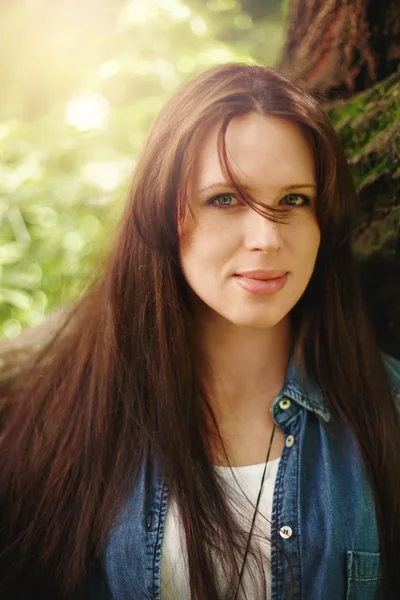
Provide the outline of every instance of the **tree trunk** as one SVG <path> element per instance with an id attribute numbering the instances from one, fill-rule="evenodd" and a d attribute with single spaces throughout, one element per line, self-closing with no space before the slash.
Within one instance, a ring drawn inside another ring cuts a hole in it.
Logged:
<path id="1" fill-rule="evenodd" d="M 331 98 L 348 96 L 358 91 L 364 90 L 394 72 L 400 59 L 400 2 L 396 0 L 292 0 L 287 27 L 287 38 L 278 67 L 291 77 L 299 77 L 307 81 L 310 89 L 314 91 L 324 92 Z"/>
<path id="2" fill-rule="evenodd" d="M 329 114 L 343 142 L 358 190 L 360 201 L 360 213 L 353 240 L 353 247 L 359 264 L 366 300 L 380 347 L 388 353 L 400 358 L 400 119 L 399 103 L 400 93 L 400 72 L 393 74 L 370 89 L 356 95 L 346 102 L 336 101 L 326 106 Z"/>

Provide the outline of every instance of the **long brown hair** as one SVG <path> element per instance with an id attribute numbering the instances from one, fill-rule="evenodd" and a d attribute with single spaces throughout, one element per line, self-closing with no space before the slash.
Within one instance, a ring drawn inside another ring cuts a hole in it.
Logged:
<path id="1" fill-rule="evenodd" d="M 198 373 L 193 321 L 179 262 L 178 224 L 185 211 L 185 197 L 200 141 L 213 125 L 220 123 L 219 149 L 224 171 L 236 187 L 225 153 L 224 134 L 231 118 L 252 112 L 287 118 L 309 133 L 315 157 L 318 193 L 317 216 L 322 233 L 315 271 L 305 293 L 293 311 L 296 334 L 295 356 L 299 366 L 312 375 L 325 393 L 335 419 L 352 430 L 366 465 L 375 498 L 384 571 L 390 590 L 400 590 L 400 471 L 397 467 L 400 436 L 399 421 L 384 365 L 368 320 L 351 251 L 351 233 L 357 209 L 357 198 L 341 144 L 320 104 L 302 88 L 274 70 L 241 64 L 228 64 L 208 70 L 178 89 L 154 121 L 134 175 L 129 198 L 107 263 L 75 309 L 68 335 L 59 332 L 26 375 L 5 390 L 0 460 L 1 540 L 4 560 L 15 562 L 14 577 L 32 573 L 60 598 L 76 598 L 96 560 L 101 556 L 108 533 L 134 481 L 144 455 L 161 457 L 171 487 L 175 491 L 186 535 L 192 599 L 217 600 L 218 596 L 210 550 L 219 531 L 218 551 L 226 558 L 233 588 L 238 575 L 234 555 L 244 538 L 234 525 L 214 473 L 210 454 L 207 412 L 213 414 Z"/>

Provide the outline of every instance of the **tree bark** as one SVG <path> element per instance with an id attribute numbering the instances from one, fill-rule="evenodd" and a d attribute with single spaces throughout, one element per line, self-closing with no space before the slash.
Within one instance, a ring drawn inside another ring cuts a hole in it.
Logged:
<path id="1" fill-rule="evenodd" d="M 360 213 L 353 240 L 353 248 L 358 262 L 366 300 L 374 327 L 379 346 L 388 353 L 400 358 L 400 123 L 399 118 L 400 72 L 393 74 L 370 89 L 356 95 L 346 102 L 337 101 L 326 107 L 343 142 L 358 190 L 360 201 Z"/>
<path id="2" fill-rule="evenodd" d="M 331 98 L 348 96 L 365 89 L 383 79 L 396 70 L 400 57 L 400 2 L 396 0 L 292 0 L 287 26 L 287 37 L 278 67 L 291 77 L 299 77 L 307 82 L 312 91 L 324 92 Z"/>

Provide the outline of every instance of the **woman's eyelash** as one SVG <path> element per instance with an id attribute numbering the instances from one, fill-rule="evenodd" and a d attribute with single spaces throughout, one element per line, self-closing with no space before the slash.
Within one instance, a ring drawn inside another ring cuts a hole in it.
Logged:
<path id="1" fill-rule="evenodd" d="M 234 204 L 234 206 L 242 205 L 246 204 L 238 198 L 233 194 L 226 193 L 228 194 L 220 194 L 211 198 L 207 201 L 207 204 L 219 209 L 223 209 L 232 208 L 233 204 L 218 204 L 217 201 L 223 198 L 230 198 L 237 201 L 237 204 Z M 311 204 L 311 199 L 307 196 L 303 194 L 291 193 L 283 197 L 280 202 L 283 200 L 292 196 L 296 197 L 301 198 L 304 202 L 300 204 L 289 204 L 289 206 L 298 207 L 307 206 Z"/>
<path id="2" fill-rule="evenodd" d="M 232 194 L 226 193 L 228 194 L 220 194 L 209 199 L 207 203 L 208 204 L 217 208 L 229 208 L 233 205 L 221 205 L 216 202 L 222 198 L 232 198 L 232 199 L 237 201 L 238 203 L 241 202 L 237 197 Z M 243 201 L 242 204 L 244 204 Z"/>
<path id="3" fill-rule="evenodd" d="M 285 196 L 283 199 L 291 196 L 295 196 L 303 199 L 304 200 L 304 204 L 299 205 L 302 206 L 308 205 L 311 203 L 311 199 L 306 195 L 302 194 L 293 193 Z M 292 206 L 297 206 L 295 205 L 294 205 Z"/>

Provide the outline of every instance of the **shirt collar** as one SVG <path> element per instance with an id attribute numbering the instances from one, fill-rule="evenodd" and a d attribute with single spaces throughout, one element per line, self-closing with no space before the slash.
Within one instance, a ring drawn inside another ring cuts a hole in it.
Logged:
<path id="1" fill-rule="evenodd" d="M 299 368 L 296 363 L 293 352 L 287 370 L 284 384 L 278 396 L 277 401 L 279 402 L 283 397 L 287 397 L 308 410 L 316 414 L 326 422 L 330 421 L 331 415 L 328 402 L 320 387 L 307 373 L 304 373 L 304 389 L 302 386 Z"/>

